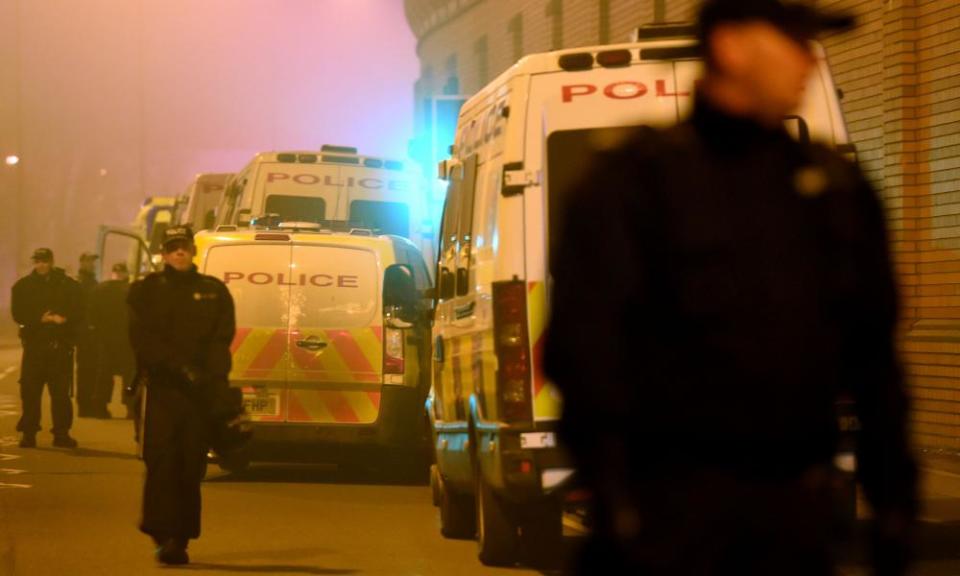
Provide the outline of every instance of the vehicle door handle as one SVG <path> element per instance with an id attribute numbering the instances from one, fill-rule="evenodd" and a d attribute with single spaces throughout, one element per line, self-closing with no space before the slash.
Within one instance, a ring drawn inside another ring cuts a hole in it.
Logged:
<path id="1" fill-rule="evenodd" d="M 319 351 L 324 349 L 327 347 L 327 343 L 313 338 L 308 338 L 310 339 L 298 340 L 295 346 L 312 351 Z"/>

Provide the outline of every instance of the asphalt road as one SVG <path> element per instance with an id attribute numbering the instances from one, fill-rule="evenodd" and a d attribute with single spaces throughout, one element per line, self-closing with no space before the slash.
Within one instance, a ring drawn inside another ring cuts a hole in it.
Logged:
<path id="1" fill-rule="evenodd" d="M 373 473 L 345 474 L 332 467 L 286 467 L 255 468 L 241 477 L 225 475 L 212 465 L 203 489 L 203 535 L 189 547 L 193 564 L 182 570 L 191 574 L 423 575 L 450 576 L 539 574 L 529 569 L 492 569 L 480 565 L 473 541 L 445 540 L 438 532 L 439 519 L 427 486 L 390 484 Z M 131 422 L 124 420 L 76 419 L 73 434 L 80 443 L 80 450 L 52 449 L 50 433 L 40 432 L 37 449 L 19 449 L 15 427 L 19 411 L 17 379 L 19 350 L 0 348 L 0 508 L 0 576 L 125 575 L 178 571 L 155 565 L 152 542 L 137 530 L 144 465 L 135 458 Z M 49 412 L 45 406 L 43 426 L 50 427 Z M 114 415 L 123 414 L 121 405 L 113 405 Z"/>
<path id="2" fill-rule="evenodd" d="M 477 562 L 474 542 L 447 540 L 439 536 L 437 511 L 431 504 L 428 486 L 394 485 L 372 473 L 344 474 L 331 467 L 255 467 L 241 477 L 224 474 L 213 465 L 204 487 L 203 537 L 191 544 L 192 565 L 184 568 L 161 568 L 154 562 L 151 541 L 137 530 L 143 466 L 135 457 L 131 422 L 124 420 L 76 419 L 73 433 L 80 443 L 80 450 L 52 449 L 50 433 L 40 433 L 38 449 L 19 449 L 14 425 L 19 414 L 18 379 L 19 349 L 0 345 L 0 576 L 123 575 L 178 572 L 205 574 L 463 576 L 541 574 L 528 568 L 491 569 Z M 924 459 L 924 514 L 917 543 L 921 557 L 913 573 L 917 576 L 960 576 L 960 460 L 931 457 Z M 841 576 L 867 576 L 856 550 L 848 554 L 840 570 Z M 44 428 L 49 428 L 49 409 L 44 407 Z M 568 538 L 567 556 L 579 539 Z M 113 414 L 123 414 L 123 408 L 115 403 Z"/>

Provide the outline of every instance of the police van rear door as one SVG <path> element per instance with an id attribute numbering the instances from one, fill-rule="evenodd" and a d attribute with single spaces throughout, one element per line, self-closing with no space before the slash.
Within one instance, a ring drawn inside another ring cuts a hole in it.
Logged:
<path id="1" fill-rule="evenodd" d="M 209 249 L 203 262 L 203 272 L 225 281 L 235 301 L 237 332 L 232 346 L 233 366 L 230 378 L 231 386 L 243 388 L 245 406 L 255 422 L 284 422 L 287 417 L 287 384 L 289 364 L 288 340 L 291 294 L 290 280 L 292 247 L 285 234 L 257 234 L 259 241 L 215 244 Z"/>
<path id="2" fill-rule="evenodd" d="M 378 419 L 383 376 L 382 343 L 382 316 L 380 300 L 380 267 L 377 253 L 354 242 L 319 244 L 313 242 L 293 245 L 291 267 L 289 348 L 290 358 L 288 422 L 331 424 L 371 424 Z"/>
<path id="3" fill-rule="evenodd" d="M 583 171 L 588 168 L 591 152 L 616 145 L 629 131 L 625 127 L 645 125 L 662 126 L 676 123 L 683 100 L 691 98 L 691 87 L 677 86 L 674 62 L 643 59 L 641 50 L 611 47 L 610 51 L 629 55 L 629 64 L 615 67 L 596 66 L 582 71 L 563 71 L 534 75 L 531 80 L 524 168 L 528 171 L 541 171 L 540 185 L 526 188 L 524 198 L 527 217 L 526 230 L 529 334 L 533 360 L 532 392 L 534 419 L 538 421 L 556 420 L 560 417 L 561 405 L 559 392 L 544 376 L 542 370 L 543 343 L 548 308 L 546 279 L 549 250 L 558 235 L 567 190 L 581 179 Z"/>

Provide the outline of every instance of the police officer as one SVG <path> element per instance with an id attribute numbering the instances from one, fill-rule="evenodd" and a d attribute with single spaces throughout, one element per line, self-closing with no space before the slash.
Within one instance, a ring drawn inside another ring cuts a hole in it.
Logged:
<path id="1" fill-rule="evenodd" d="M 157 559 L 164 564 L 184 564 L 188 562 L 187 543 L 200 535 L 200 482 L 204 474 L 209 416 L 218 393 L 226 386 L 231 364 L 230 346 L 235 332 L 234 303 L 222 281 L 199 273 L 191 261 L 196 252 L 192 231 L 186 227 L 170 227 L 164 233 L 162 255 L 165 265 L 163 271 L 151 274 L 131 286 L 128 298 L 130 310 L 130 335 L 140 378 L 146 380 L 147 394 L 143 444 L 146 469 L 141 530 L 152 537 L 157 547 Z"/>
<path id="2" fill-rule="evenodd" d="M 77 414 L 81 417 L 104 417 L 104 413 L 96 408 L 94 400 L 96 388 L 96 375 L 98 363 L 98 351 L 92 329 L 88 322 L 79 328 L 76 350 L 76 392 Z M 77 279 L 81 289 L 85 316 L 89 317 L 90 308 L 92 301 L 93 292 L 98 284 L 95 267 L 98 258 L 96 254 L 86 252 L 80 255 Z"/>
<path id="3" fill-rule="evenodd" d="M 846 27 L 852 20 L 785 0 L 707 0 L 698 25 L 707 67 L 689 120 L 664 131 L 640 129 L 620 147 L 602 152 L 570 200 L 552 263 L 554 305 L 546 352 L 546 368 L 565 394 L 562 431 L 595 498 L 596 524 L 576 569 L 578 574 L 715 575 L 831 575 L 832 467 L 838 436 L 835 401 L 845 390 L 854 396 L 861 424 L 858 475 L 876 515 L 874 561 L 878 575 L 904 573 L 911 525 L 916 512 L 915 470 L 906 435 L 907 402 L 894 344 L 897 302 L 881 205 L 859 169 L 823 146 L 791 139 L 782 120 L 797 109 L 816 61 L 809 42 L 821 30 Z"/>
<path id="4" fill-rule="evenodd" d="M 93 332 L 97 357 L 96 386 L 91 404 L 93 412 L 100 417 L 107 418 L 112 417 L 108 407 L 112 399 L 115 379 L 121 382 L 120 390 L 126 390 L 133 380 L 135 373 L 135 361 L 128 334 L 129 316 L 126 302 L 129 289 L 129 273 L 125 262 L 117 262 L 112 266 L 110 279 L 96 286 L 91 297 L 90 314 L 89 323 Z M 127 406 L 127 417 L 132 418 L 135 410 L 129 403 L 131 399 L 124 397 Z"/>
<path id="5" fill-rule="evenodd" d="M 12 317 L 20 326 L 20 336 L 23 348 L 20 383 L 23 412 L 16 429 L 22 433 L 20 447 L 29 448 L 36 446 L 36 434 L 40 429 L 42 392 L 45 384 L 49 390 L 53 423 L 54 447 L 77 448 L 77 442 L 69 434 L 73 417 L 70 395 L 73 365 L 73 353 L 78 327 L 82 322 L 81 294 L 78 283 L 66 275 L 63 269 L 54 267 L 54 253 L 49 248 L 38 248 L 33 252 L 34 271 L 13 284 L 11 298 Z"/>

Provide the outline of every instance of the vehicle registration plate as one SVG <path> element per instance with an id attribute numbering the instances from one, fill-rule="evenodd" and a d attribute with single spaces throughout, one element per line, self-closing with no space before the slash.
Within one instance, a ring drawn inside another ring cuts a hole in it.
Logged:
<path id="1" fill-rule="evenodd" d="M 521 433 L 520 438 L 520 442 L 521 448 L 531 449 L 548 448 L 556 447 L 556 437 L 554 432 L 530 432 L 528 433 Z"/>
<path id="2" fill-rule="evenodd" d="M 278 395 L 245 395 L 243 402 L 247 412 L 252 416 L 279 416 L 279 399 Z"/>

